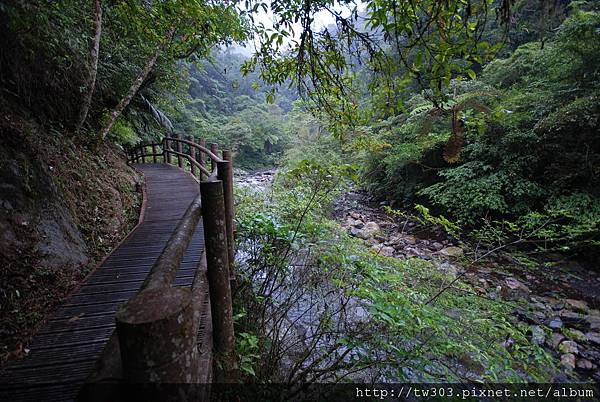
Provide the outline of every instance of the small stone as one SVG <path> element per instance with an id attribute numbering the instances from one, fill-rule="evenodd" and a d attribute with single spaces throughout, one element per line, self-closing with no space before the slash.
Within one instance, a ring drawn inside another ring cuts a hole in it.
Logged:
<path id="1" fill-rule="evenodd" d="M 400 235 L 399 238 L 400 242 L 412 245 L 414 245 L 418 242 L 417 241 L 415 237 L 411 235 L 403 234 L 404 235 Z"/>
<path id="2" fill-rule="evenodd" d="M 600 330 L 600 317 L 593 315 L 587 315 L 586 317 L 585 315 L 585 320 L 589 325 L 590 329 L 595 330 Z"/>
<path id="3" fill-rule="evenodd" d="M 568 334 L 570 338 L 576 340 L 574 341 L 582 342 L 587 341 L 587 339 L 584 333 L 576 329 L 569 329 L 568 332 Z"/>
<path id="4" fill-rule="evenodd" d="M 561 319 L 557 317 L 551 320 L 548 325 L 551 329 L 555 330 L 559 329 L 563 327 L 563 323 Z"/>
<path id="5" fill-rule="evenodd" d="M 379 255 L 390 257 L 393 257 L 395 250 L 393 247 L 380 245 L 376 245 L 371 248 Z"/>
<path id="6" fill-rule="evenodd" d="M 578 369 L 587 370 L 593 370 L 597 366 L 590 361 L 584 358 L 578 358 L 576 362 L 576 365 Z"/>
<path id="7" fill-rule="evenodd" d="M 546 335 L 544 331 L 541 327 L 537 325 L 534 325 L 530 327 L 530 329 L 532 333 L 531 340 L 534 344 L 541 345 L 544 343 Z"/>
<path id="8" fill-rule="evenodd" d="M 587 318 L 581 314 L 573 312 L 572 311 L 563 309 L 559 313 L 562 320 L 566 325 L 582 330 L 586 331 L 590 328 L 590 324 L 587 320 Z"/>
<path id="9" fill-rule="evenodd" d="M 589 332 L 585 334 L 586 339 L 590 342 L 597 345 L 598 346 L 600 346 L 600 333 L 590 332 Z"/>
<path id="10" fill-rule="evenodd" d="M 567 340 L 568 341 L 564 341 L 559 345 L 559 349 L 562 353 L 571 354 L 577 354 L 579 350 L 578 349 L 578 345 L 576 342 Z"/>
<path id="11" fill-rule="evenodd" d="M 561 365 L 569 369 L 574 369 L 576 366 L 576 360 L 574 355 L 570 353 L 566 353 L 561 356 Z"/>
<path id="12" fill-rule="evenodd" d="M 512 277 L 508 277 L 507 279 L 506 277 L 506 283 L 509 288 L 514 290 L 519 289 L 523 290 L 529 293 L 530 291 L 528 287 L 518 280 Z"/>
<path id="13" fill-rule="evenodd" d="M 362 218 L 362 216 L 358 213 L 355 211 L 351 211 L 349 215 L 351 215 L 349 216 L 356 220 L 361 220 Z"/>
<path id="14" fill-rule="evenodd" d="M 439 251 L 443 249 L 444 247 L 444 245 L 438 242 L 433 242 L 432 245 L 433 249 L 437 251 Z"/>
<path id="15" fill-rule="evenodd" d="M 565 303 L 573 309 L 577 311 L 581 311 L 586 312 L 589 308 L 587 302 L 581 300 L 569 299 L 565 299 Z"/>
<path id="16" fill-rule="evenodd" d="M 447 257 L 459 257 L 463 255 L 464 253 L 463 249 L 459 247 L 452 246 L 444 248 L 438 252 L 440 254 Z"/>

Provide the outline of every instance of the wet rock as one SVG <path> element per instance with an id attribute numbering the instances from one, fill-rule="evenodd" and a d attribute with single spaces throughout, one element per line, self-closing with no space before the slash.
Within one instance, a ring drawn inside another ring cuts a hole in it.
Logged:
<path id="1" fill-rule="evenodd" d="M 531 336 L 531 340 L 534 344 L 541 345 L 544 343 L 546 336 L 545 332 L 541 327 L 537 325 L 530 326 L 530 330 L 532 334 Z"/>
<path id="2" fill-rule="evenodd" d="M 395 244 L 402 245 L 406 244 L 411 245 L 416 245 L 417 241 L 415 237 L 411 235 L 405 234 L 398 234 L 400 235 L 395 235 L 390 238 L 389 241 L 392 245 L 397 245 Z"/>
<path id="3" fill-rule="evenodd" d="M 548 327 L 549 327 L 554 330 L 555 330 L 559 329 L 563 327 L 563 323 L 561 319 L 557 317 L 555 318 L 554 318 L 548 323 Z"/>
<path id="4" fill-rule="evenodd" d="M 570 354 L 577 354 L 579 351 L 578 344 L 574 341 L 567 340 L 560 343 L 559 347 L 559 351 L 563 353 Z"/>
<path id="5" fill-rule="evenodd" d="M 367 240 L 374 236 L 373 235 L 381 230 L 378 224 L 374 222 L 370 221 L 372 222 L 367 222 L 363 228 L 357 233 L 357 237 Z"/>
<path id="6" fill-rule="evenodd" d="M 353 236 L 358 237 L 358 234 L 361 232 L 360 229 L 359 229 L 355 227 L 351 227 L 350 230 L 350 234 Z"/>
<path id="7" fill-rule="evenodd" d="M 557 349 L 562 341 L 565 339 L 565 336 L 559 333 L 553 333 L 551 337 L 547 340 L 548 345 L 555 349 Z"/>
<path id="8" fill-rule="evenodd" d="M 598 346 L 600 346 L 600 333 L 593 332 L 589 332 L 585 334 L 585 337 L 589 342 Z"/>
<path id="9" fill-rule="evenodd" d="M 576 361 L 576 366 L 578 369 L 585 370 L 592 370 L 596 368 L 597 366 L 590 361 L 584 358 L 578 358 Z"/>
<path id="10" fill-rule="evenodd" d="M 433 249 L 436 249 L 434 250 L 439 251 L 443 249 L 444 247 L 445 246 L 441 243 L 437 242 L 433 242 L 432 245 Z"/>
<path id="11" fill-rule="evenodd" d="M 587 339 L 584 333 L 576 329 L 569 329 L 568 332 L 568 337 L 572 339 L 579 342 L 583 342 L 587 341 Z"/>
<path id="12" fill-rule="evenodd" d="M 515 278 L 511 277 L 507 277 L 505 281 L 507 286 L 511 289 L 514 290 L 522 290 L 528 293 L 530 293 L 530 289 L 524 284 Z"/>
<path id="13" fill-rule="evenodd" d="M 585 312 L 589 309 L 588 305 L 585 301 L 572 299 L 565 299 L 565 303 L 571 308 L 574 310 L 579 311 Z"/>
<path id="14" fill-rule="evenodd" d="M 587 315 L 584 319 L 592 330 L 600 330 L 600 316 L 591 315 Z"/>
<path id="15" fill-rule="evenodd" d="M 442 249 L 439 252 L 439 254 L 447 257 L 459 257 L 463 255 L 464 253 L 463 249 L 459 247 L 454 246 L 450 246 Z"/>
<path id="16" fill-rule="evenodd" d="M 514 311 L 514 315 L 520 320 L 529 324 L 540 325 L 541 323 L 540 319 L 532 312 L 521 309 L 517 309 Z"/>
<path id="17" fill-rule="evenodd" d="M 362 220 L 362 216 L 358 213 L 355 211 L 353 211 L 349 213 L 350 217 L 351 217 L 356 220 Z"/>
<path id="18" fill-rule="evenodd" d="M 393 247 L 381 245 L 376 245 L 372 247 L 372 251 L 373 250 L 379 255 L 390 257 L 394 256 L 395 250 Z"/>
<path id="19" fill-rule="evenodd" d="M 570 353 L 566 353 L 561 356 L 561 365 L 569 369 L 574 369 L 576 366 L 576 359 L 574 355 Z"/>
<path id="20" fill-rule="evenodd" d="M 582 314 L 576 313 L 569 310 L 564 310 L 564 309 L 559 312 L 560 317 L 564 323 L 568 326 L 585 331 L 590 328 L 590 324 Z"/>

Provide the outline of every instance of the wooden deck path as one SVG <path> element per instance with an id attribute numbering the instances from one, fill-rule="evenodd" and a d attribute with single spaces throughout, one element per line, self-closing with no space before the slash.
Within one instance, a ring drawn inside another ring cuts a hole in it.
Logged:
<path id="1" fill-rule="evenodd" d="M 165 164 L 141 164 L 136 167 L 144 173 L 146 185 L 146 200 L 143 220 L 136 228 L 112 253 L 78 290 L 68 297 L 36 335 L 29 346 L 30 352 L 26 358 L 8 365 L 0 374 L 0 401 L 69 401 L 74 400 L 115 328 L 114 313 L 121 304 L 136 294 L 186 209 L 199 192 L 199 184 L 191 175 L 173 166 Z M 204 245 L 202 222 L 197 227 L 178 272 L 175 285 L 190 286 L 197 268 L 199 267 Z M 210 319 L 205 316 L 200 331 L 205 334 L 210 332 Z M 208 306 L 208 292 L 205 301 Z"/>

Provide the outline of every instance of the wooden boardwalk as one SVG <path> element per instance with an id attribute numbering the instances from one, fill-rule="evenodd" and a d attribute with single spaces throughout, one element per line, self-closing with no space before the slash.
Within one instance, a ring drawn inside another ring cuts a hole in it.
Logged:
<path id="1" fill-rule="evenodd" d="M 29 346 L 30 352 L 26 358 L 8 365 L 0 374 L 0 401 L 70 401 L 75 399 L 79 390 L 94 368 L 95 363 L 115 329 L 114 313 L 121 304 L 136 294 L 158 256 L 187 208 L 199 192 L 198 182 L 189 174 L 173 166 L 165 164 L 141 164 L 136 167 L 145 174 L 146 195 L 143 221 L 135 229 L 87 279 L 84 284 L 64 301 L 35 336 Z M 190 286 L 196 271 L 200 264 L 204 246 L 202 222 L 197 227 L 178 272 L 175 286 Z M 204 315 L 200 331 L 205 335 L 210 332 L 210 313 Z M 208 291 L 207 295 L 205 304 L 208 305 Z"/>

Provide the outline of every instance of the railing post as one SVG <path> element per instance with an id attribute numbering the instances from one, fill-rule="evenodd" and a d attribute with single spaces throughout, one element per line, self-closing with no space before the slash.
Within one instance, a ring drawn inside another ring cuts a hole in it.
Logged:
<path id="1" fill-rule="evenodd" d="M 170 151 L 171 147 L 170 142 L 170 137 L 167 135 L 164 139 L 164 145 L 163 152 L 165 156 L 166 159 L 165 160 L 167 164 L 171 164 L 171 155 Z"/>
<path id="2" fill-rule="evenodd" d="M 177 155 L 178 162 L 178 166 L 179 168 L 183 168 L 183 159 L 181 155 Z M 179 141 L 177 141 L 176 147 L 177 151 L 177 152 L 182 153 L 182 143 Z M 181 137 L 181 134 L 177 134 L 177 139 L 179 140 L 183 139 Z"/>
<path id="3" fill-rule="evenodd" d="M 144 144 L 141 148 L 142 162 L 142 163 L 146 163 L 146 147 Z"/>
<path id="4" fill-rule="evenodd" d="M 153 162 L 153 163 L 157 163 L 157 149 L 156 144 L 153 144 L 152 146 Z"/>
<path id="5" fill-rule="evenodd" d="M 218 152 L 218 147 L 217 143 L 211 143 L 210 146 L 210 151 L 214 154 L 216 155 Z M 216 163 L 211 157 L 211 171 L 215 172 L 214 171 L 216 167 Z"/>
<path id="6" fill-rule="evenodd" d="M 189 152 L 191 159 L 195 161 L 197 156 L 195 147 L 191 145 L 189 145 Z M 194 163 L 190 163 L 191 167 L 191 172 L 194 177 L 198 176 L 197 175 L 197 168 L 195 164 Z M 193 143 L 195 143 L 194 137 L 190 135 L 189 137 L 189 141 Z"/>
<path id="7" fill-rule="evenodd" d="M 225 210 L 223 192 L 223 183 L 219 180 L 202 181 L 200 186 L 207 267 L 207 276 L 209 288 L 211 312 L 212 318 L 214 347 L 216 355 L 215 363 L 216 373 L 216 382 L 230 382 L 233 378 L 235 364 L 234 347 L 234 335 L 232 313 L 232 306 L 228 258 L 227 235 L 225 220 Z"/>
<path id="8" fill-rule="evenodd" d="M 222 181 L 223 185 L 224 203 L 227 234 L 229 271 L 231 278 L 235 277 L 234 263 L 235 261 L 234 228 L 234 202 L 233 179 L 233 169 L 231 151 L 225 149 L 222 153 L 224 161 L 217 163 L 217 178 Z"/>
<path id="9" fill-rule="evenodd" d="M 202 167 L 205 167 L 205 156 L 204 152 L 199 152 L 199 161 L 198 161 Z M 203 147 L 207 146 L 204 138 L 200 138 L 199 141 L 199 145 Z M 201 170 L 200 173 L 200 179 L 201 181 L 205 179 L 205 176 L 203 172 Z"/>
<path id="10" fill-rule="evenodd" d="M 197 383 L 199 379 L 199 357 L 196 341 L 197 335 L 194 325 L 194 308 L 190 289 L 178 287 L 163 287 L 155 289 L 144 290 L 122 305 L 115 315 L 124 380 L 133 383 Z"/>

